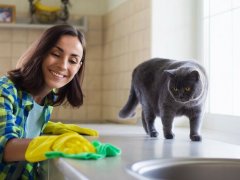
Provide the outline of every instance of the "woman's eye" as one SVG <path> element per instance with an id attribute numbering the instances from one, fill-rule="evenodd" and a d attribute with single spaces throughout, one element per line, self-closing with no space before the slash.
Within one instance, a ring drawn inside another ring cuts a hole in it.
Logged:
<path id="1" fill-rule="evenodd" d="M 52 54 L 51 52 L 52 55 L 56 57 L 60 57 L 60 54 L 58 53 L 53 52 Z"/>
<path id="2" fill-rule="evenodd" d="M 185 87 L 185 91 L 189 92 L 191 89 L 190 87 Z"/>
<path id="3" fill-rule="evenodd" d="M 76 59 L 71 59 L 69 60 L 71 64 L 77 64 L 78 62 L 78 60 Z"/>

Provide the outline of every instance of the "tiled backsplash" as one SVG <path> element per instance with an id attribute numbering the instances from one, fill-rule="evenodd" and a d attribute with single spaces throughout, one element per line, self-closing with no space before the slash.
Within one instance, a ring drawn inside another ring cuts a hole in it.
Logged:
<path id="1" fill-rule="evenodd" d="M 103 84 L 102 91 L 102 111 L 103 119 L 107 121 L 123 122 L 117 120 L 118 110 L 126 103 L 129 93 L 131 78 L 131 74 L 134 67 L 143 61 L 149 59 L 150 55 L 150 45 L 151 41 L 150 37 L 151 21 L 150 13 L 151 15 L 150 1 L 142 0 L 130 0 L 122 4 L 115 9 L 104 16 L 103 37 L 103 46 L 104 52 L 103 57 L 102 80 Z M 138 117 L 127 122 L 135 122 Z"/>

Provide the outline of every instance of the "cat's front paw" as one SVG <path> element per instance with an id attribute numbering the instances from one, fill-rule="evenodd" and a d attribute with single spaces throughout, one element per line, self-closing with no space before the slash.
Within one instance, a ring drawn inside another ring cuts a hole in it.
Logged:
<path id="1" fill-rule="evenodd" d="M 174 139 L 174 136 L 176 136 L 172 133 L 168 133 L 164 134 L 164 137 L 167 139 Z"/>
<path id="2" fill-rule="evenodd" d="M 202 139 L 203 138 L 199 135 L 190 135 L 190 139 L 193 141 L 201 141 Z"/>
<path id="3" fill-rule="evenodd" d="M 157 137 L 159 133 L 157 131 L 153 131 L 149 133 L 150 137 Z"/>

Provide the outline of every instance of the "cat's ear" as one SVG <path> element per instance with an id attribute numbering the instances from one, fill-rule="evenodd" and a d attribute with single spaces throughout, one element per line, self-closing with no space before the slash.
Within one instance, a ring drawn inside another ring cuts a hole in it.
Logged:
<path id="1" fill-rule="evenodd" d="M 173 78 L 175 77 L 175 70 L 164 70 L 164 75 L 165 73 L 168 77 Z"/>
<path id="2" fill-rule="evenodd" d="M 199 72 L 196 70 L 194 70 L 190 72 L 190 78 L 195 81 L 198 81 L 200 77 Z"/>

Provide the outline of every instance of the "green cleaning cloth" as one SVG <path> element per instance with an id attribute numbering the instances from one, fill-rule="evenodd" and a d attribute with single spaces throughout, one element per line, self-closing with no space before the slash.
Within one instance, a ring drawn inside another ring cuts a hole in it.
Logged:
<path id="1" fill-rule="evenodd" d="M 98 141 L 91 141 L 92 145 L 95 147 L 96 151 L 96 153 L 86 152 L 87 153 L 71 154 L 67 154 L 62 152 L 56 151 L 46 152 L 45 155 L 48 159 L 63 157 L 64 158 L 68 158 L 77 159 L 88 160 L 92 159 L 93 160 L 101 159 L 107 157 L 111 157 L 116 156 L 121 154 L 121 150 L 118 148 L 108 143 L 105 144 Z"/>

